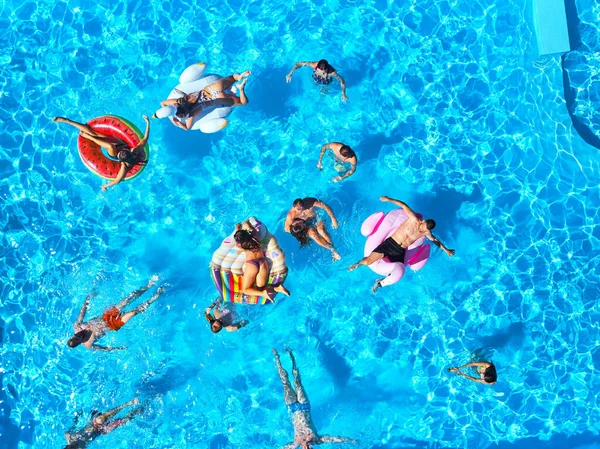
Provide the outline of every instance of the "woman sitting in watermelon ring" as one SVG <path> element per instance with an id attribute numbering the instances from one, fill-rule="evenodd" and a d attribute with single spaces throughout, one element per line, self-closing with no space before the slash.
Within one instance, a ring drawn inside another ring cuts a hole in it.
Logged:
<path id="1" fill-rule="evenodd" d="M 52 120 L 58 123 L 66 123 L 78 129 L 83 137 L 97 144 L 101 147 L 106 149 L 108 154 L 112 157 L 117 159 L 121 164 L 119 172 L 114 180 L 109 183 L 102 186 L 102 190 L 105 191 L 109 188 L 119 183 L 123 180 L 127 173 L 133 166 L 146 163 L 146 154 L 144 148 L 148 140 L 150 128 L 150 122 L 147 116 L 143 114 L 143 118 L 146 122 L 146 128 L 144 136 L 134 148 L 130 148 L 125 142 L 116 137 L 106 135 L 92 129 L 89 125 L 76 122 L 64 117 L 56 117 Z"/>

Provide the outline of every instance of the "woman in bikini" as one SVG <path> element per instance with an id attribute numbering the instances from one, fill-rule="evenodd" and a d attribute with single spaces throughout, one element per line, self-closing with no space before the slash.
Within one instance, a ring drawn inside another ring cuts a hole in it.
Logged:
<path id="1" fill-rule="evenodd" d="M 174 123 L 177 126 L 185 130 L 191 129 L 195 119 L 205 109 L 217 105 L 229 107 L 244 106 L 248 101 L 244 88 L 251 71 L 248 70 L 240 74 L 235 74 L 218 80 L 208 85 L 198 92 L 189 94 L 177 91 L 183 95 L 181 98 L 165 100 L 160 103 L 162 107 L 173 105 L 177 107 Z M 225 92 L 236 82 L 241 81 L 236 86 L 239 91 L 239 97 Z"/>
<path id="2" fill-rule="evenodd" d="M 121 164 L 120 170 L 115 179 L 109 183 L 102 186 L 102 190 L 105 191 L 109 188 L 121 182 L 132 167 L 138 164 L 142 164 L 147 163 L 146 158 L 146 154 L 144 148 L 148 141 L 150 128 L 150 123 L 147 116 L 143 114 L 143 118 L 146 122 L 146 128 L 144 136 L 135 148 L 130 148 L 125 142 L 115 137 L 106 135 L 92 129 L 89 125 L 73 121 L 67 118 L 61 117 L 56 117 L 52 120 L 57 123 L 66 123 L 78 129 L 83 137 L 97 144 L 101 147 L 107 150 L 108 155 L 118 160 Z"/>
<path id="3" fill-rule="evenodd" d="M 246 258 L 243 270 L 242 290 L 245 295 L 254 295 L 272 299 L 276 292 L 280 292 L 289 297 L 290 293 L 282 284 L 276 287 L 266 285 L 268 280 L 269 272 L 269 267 L 260 242 L 254 235 L 252 226 L 247 220 L 242 224 L 237 224 L 234 236 L 237 247 L 243 250 Z"/>
<path id="4" fill-rule="evenodd" d="M 304 66 L 310 66 L 313 70 L 312 78 L 315 83 L 322 86 L 328 86 L 333 80 L 334 76 L 340 83 L 342 91 L 342 101 L 347 102 L 348 98 L 346 95 L 346 84 L 344 80 L 337 72 L 334 67 L 329 64 L 327 60 L 323 59 L 317 62 L 297 62 L 286 77 L 286 80 L 289 84 L 292 80 L 293 72 L 297 69 Z"/>

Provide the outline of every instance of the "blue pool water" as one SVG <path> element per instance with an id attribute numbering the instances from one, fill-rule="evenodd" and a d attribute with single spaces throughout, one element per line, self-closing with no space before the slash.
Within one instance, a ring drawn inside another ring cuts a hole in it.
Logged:
<path id="1" fill-rule="evenodd" d="M 250 1 L 37 1 L 0 2 L 0 263 L 0 448 L 63 447 L 63 435 L 78 415 L 82 426 L 92 409 L 107 409 L 137 396 L 150 403 L 144 416 L 92 444 L 98 448 L 263 448 L 284 446 L 293 436 L 270 348 L 294 348 L 320 432 L 359 439 L 358 448 L 598 447 L 594 436 L 600 431 L 600 311 L 598 306 L 600 174 L 598 150 L 586 144 L 574 130 L 564 102 L 560 59 L 536 57 L 530 9 L 527 0 L 423 1 L 387 2 L 382 0 Z M 195 61 L 207 61 L 210 70 L 222 74 L 253 69 L 247 88 L 250 104 L 234 112 L 226 131 L 212 135 L 180 131 L 165 121 L 151 121 L 152 161 L 140 177 L 102 193 L 100 179 L 87 172 L 76 153 L 76 130 L 50 121 L 57 114 L 83 121 L 108 113 L 126 117 L 142 127 L 142 113 L 150 115 L 176 82 L 180 71 Z M 212 335 L 201 313 L 216 295 L 207 267 L 212 253 L 237 222 L 251 215 L 259 217 L 279 239 L 288 257 L 290 297 L 270 307 L 240 309 L 252 324 L 237 333 Z M 400 199 L 439 222 L 435 234 L 457 253 L 452 260 L 436 249 L 426 268 L 373 295 L 369 291 L 376 275 L 365 268 L 349 274 L 346 268 L 362 256 L 361 221 L 373 212 L 391 209 L 377 200 L 381 194 Z M 168 285 L 168 291 L 145 313 L 103 341 L 107 345 L 128 345 L 127 352 L 95 353 L 65 346 L 85 295 L 97 290 L 88 314 L 91 318 L 157 274 Z M 283 219 L 294 198 L 315 195 L 331 205 L 341 224 L 332 234 L 343 260 L 333 265 L 326 251 L 313 246 L 302 250 L 283 230 Z M 331 173 L 316 171 L 319 147 L 328 141 L 348 142 L 359 154 L 358 172 L 344 183 L 330 183 Z M 324 95 L 311 83 L 309 69 L 298 70 L 289 86 L 284 77 L 296 61 L 327 58 L 347 80 L 349 103 L 343 104 L 336 84 Z M 500 380 L 491 388 L 447 374 L 446 367 L 469 362 L 474 353 L 495 361 Z M 585 0 L 576 3 L 588 25 L 599 18 L 598 4 Z"/>

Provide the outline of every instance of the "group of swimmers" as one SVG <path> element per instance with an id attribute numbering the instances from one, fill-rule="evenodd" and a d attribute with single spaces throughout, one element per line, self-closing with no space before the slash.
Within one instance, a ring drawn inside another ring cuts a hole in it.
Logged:
<path id="1" fill-rule="evenodd" d="M 75 333 L 68 341 L 68 346 L 74 348 L 80 345 L 91 350 L 108 351 L 125 350 L 126 346 L 108 347 L 99 345 L 98 341 L 110 331 L 117 331 L 133 317 L 145 311 L 164 291 L 164 286 L 158 287 L 154 295 L 142 304 L 128 311 L 124 309 L 153 286 L 159 278 L 153 276 L 145 286 L 133 292 L 117 304 L 107 309 L 102 315 L 83 322 L 93 293 L 86 298 L 74 326 Z M 189 131 L 197 116 L 207 108 L 223 106 L 232 107 L 247 105 L 248 101 L 244 88 L 252 71 L 248 71 L 228 76 L 208 85 L 197 93 L 183 94 L 180 98 L 162 101 L 161 106 L 176 106 L 174 125 Z M 289 349 L 295 390 L 291 385 L 288 374 L 283 367 L 278 352 L 273 348 L 276 365 L 284 390 L 284 400 L 291 415 L 294 429 L 294 441 L 286 445 L 284 449 L 300 448 L 305 449 L 324 443 L 356 442 L 344 437 L 319 435 L 312 421 L 310 404 L 302 383 L 293 353 Z M 407 249 L 417 240 L 426 237 L 451 257 L 456 251 L 448 248 L 431 233 L 437 223 L 432 219 L 424 220 L 402 201 L 383 196 L 379 200 L 391 203 L 403 209 L 408 218 L 399 228 L 368 255 L 350 266 L 347 270 L 352 271 L 363 265 L 369 265 L 385 257 L 391 262 L 403 263 Z M 332 260 L 337 262 L 341 257 L 335 248 L 320 211 L 329 217 L 333 229 L 338 228 L 338 222 L 332 210 L 325 202 L 313 197 L 295 199 L 285 219 L 284 230 L 296 238 L 302 248 L 312 241 L 331 252 Z M 245 253 L 242 290 L 244 294 L 271 297 L 277 292 L 290 296 L 290 292 L 282 285 L 276 287 L 266 286 L 270 270 L 260 242 L 249 222 L 242 222 L 235 227 L 234 238 L 238 248 Z M 147 163 L 144 147 L 149 140 L 150 122 L 145 114 L 146 129 L 143 137 L 133 149 L 117 138 L 98 132 L 88 125 L 57 116 L 55 122 L 68 124 L 78 129 L 83 137 L 105 149 L 110 157 L 122 163 L 117 178 L 102 186 L 103 190 L 120 183 L 134 165 Z M 143 411 L 144 405 L 138 407 L 121 419 L 113 419 L 123 408 L 141 404 L 137 398 L 104 413 L 93 412 L 90 422 L 80 430 L 66 433 L 67 449 L 84 448 L 97 437 L 115 430 Z M 317 165 L 318 170 L 323 170 L 323 156 L 330 150 L 339 176 L 333 177 L 333 182 L 343 181 L 356 172 L 357 156 L 350 146 L 340 142 L 331 142 L 322 146 Z M 246 320 L 237 321 L 231 312 L 217 300 L 206 309 L 204 314 L 213 332 L 239 330 L 247 324 Z M 329 85 L 335 77 L 341 84 L 343 102 L 347 101 L 345 81 L 325 59 L 315 62 L 297 62 L 285 79 L 289 83 L 296 69 L 305 66 L 313 68 L 312 80 L 321 85 Z M 476 382 L 493 384 L 497 378 L 494 364 L 486 362 L 472 362 L 465 365 L 447 370 Z M 384 278 L 376 280 L 372 290 L 374 294 L 382 284 Z M 238 96 L 228 91 L 237 82 Z M 462 370 L 473 367 L 476 375 L 472 376 Z"/>

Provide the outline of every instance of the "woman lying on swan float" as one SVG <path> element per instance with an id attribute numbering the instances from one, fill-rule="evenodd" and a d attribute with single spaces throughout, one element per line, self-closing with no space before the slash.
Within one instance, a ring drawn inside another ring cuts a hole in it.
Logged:
<path id="1" fill-rule="evenodd" d="M 244 90 L 247 78 L 252 72 L 248 70 L 240 74 L 235 74 L 225 77 L 213 74 L 204 75 L 206 64 L 201 62 L 190 66 L 183 71 L 179 79 L 180 84 L 173 89 L 166 100 L 161 102 L 161 108 L 154 114 L 155 118 L 168 118 L 177 126 L 185 130 L 199 130 L 205 133 L 214 133 L 224 128 L 229 123 L 225 118 L 231 113 L 234 107 L 247 105 L 248 100 Z M 234 94 L 239 90 L 239 97 Z M 235 82 L 241 82 L 234 87 Z"/>

